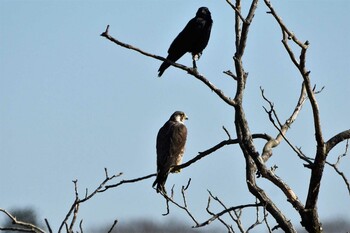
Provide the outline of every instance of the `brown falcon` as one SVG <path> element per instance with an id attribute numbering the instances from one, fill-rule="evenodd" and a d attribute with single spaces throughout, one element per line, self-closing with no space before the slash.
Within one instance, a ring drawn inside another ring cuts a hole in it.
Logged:
<path id="1" fill-rule="evenodd" d="M 182 158 L 184 153 L 186 140 L 187 136 L 187 129 L 183 122 L 188 119 L 188 118 L 184 112 L 180 111 L 175 111 L 171 116 L 167 122 L 161 127 L 158 133 L 156 142 L 157 160 L 157 177 L 153 184 L 153 188 L 157 184 L 156 190 L 159 192 L 165 192 L 165 188 L 164 186 L 169 173 L 179 172 L 179 170 L 175 171 L 172 170 L 172 167 L 181 164 Z"/>

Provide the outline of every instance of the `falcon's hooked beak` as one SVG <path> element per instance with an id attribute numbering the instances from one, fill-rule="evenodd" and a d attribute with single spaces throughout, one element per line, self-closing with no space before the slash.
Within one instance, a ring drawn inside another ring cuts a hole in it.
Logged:
<path id="1" fill-rule="evenodd" d="M 188 116 L 185 114 L 184 113 L 183 120 L 183 121 L 186 120 L 188 120 Z"/>
<path id="2" fill-rule="evenodd" d="M 188 116 L 184 113 L 183 114 L 180 118 L 180 122 L 183 123 L 186 121 L 184 120 L 188 120 Z"/>

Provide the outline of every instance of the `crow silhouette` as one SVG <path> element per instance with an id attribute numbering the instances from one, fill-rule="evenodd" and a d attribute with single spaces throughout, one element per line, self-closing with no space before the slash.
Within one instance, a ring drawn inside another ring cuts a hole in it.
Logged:
<path id="1" fill-rule="evenodd" d="M 168 50 L 168 54 L 167 59 L 173 62 L 175 62 L 180 58 L 187 52 L 191 52 L 193 61 L 194 68 L 196 68 L 195 60 L 198 60 L 202 53 L 202 52 L 207 45 L 210 37 L 211 28 L 213 22 L 211 18 L 211 13 L 207 7 L 200 7 L 197 12 L 195 18 L 191 19 L 185 27 L 174 40 L 170 46 Z M 161 65 L 158 71 L 158 75 L 160 78 L 163 73 L 171 64 L 165 60 Z"/>

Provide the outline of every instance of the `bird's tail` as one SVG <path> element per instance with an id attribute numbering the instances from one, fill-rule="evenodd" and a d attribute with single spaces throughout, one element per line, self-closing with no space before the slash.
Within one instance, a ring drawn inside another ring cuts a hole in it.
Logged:
<path id="1" fill-rule="evenodd" d="M 166 193 L 165 186 L 166 181 L 168 176 L 168 173 L 162 174 L 164 173 L 158 172 L 156 179 L 153 184 L 152 187 L 156 186 L 157 185 L 156 189 L 157 193 L 162 192 Z"/>
<path id="2" fill-rule="evenodd" d="M 159 69 L 158 70 L 159 74 L 158 72 L 158 77 L 161 77 L 164 72 L 170 65 L 167 61 L 164 61 L 161 65 Z"/>
<path id="3" fill-rule="evenodd" d="M 186 53 L 186 51 L 182 51 L 181 49 L 181 51 L 174 53 L 172 53 L 168 54 L 167 59 L 173 62 L 175 62 L 180 58 Z M 162 77 L 161 76 L 164 72 L 170 65 L 170 63 L 166 61 L 164 61 L 161 65 L 159 69 L 158 70 L 159 74 L 158 72 L 158 77 Z"/>

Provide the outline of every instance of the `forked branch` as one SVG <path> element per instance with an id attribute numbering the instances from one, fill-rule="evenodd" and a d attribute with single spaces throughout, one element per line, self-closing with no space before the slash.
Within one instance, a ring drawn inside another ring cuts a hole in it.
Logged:
<path id="1" fill-rule="evenodd" d="M 294 122 L 302 108 L 302 107 L 305 102 L 307 98 L 306 90 L 304 84 L 302 84 L 300 95 L 295 108 L 290 117 L 286 120 L 284 124 L 281 124 L 278 118 L 277 114 L 271 101 L 268 100 L 264 94 L 264 90 L 261 88 L 261 94 L 264 99 L 270 106 L 270 110 L 265 109 L 269 116 L 270 121 L 272 122 L 275 127 L 279 132 L 279 133 L 275 139 L 268 141 L 265 145 L 263 149 L 262 158 L 265 163 L 272 155 L 272 148 L 277 147 L 283 139 L 287 142 L 290 147 L 295 151 L 299 158 L 303 159 L 305 161 L 309 164 L 313 163 L 304 155 L 304 154 L 289 142 L 286 137 L 286 134 L 288 130 Z M 274 118 L 278 119 L 279 125 L 275 124 Z"/>

